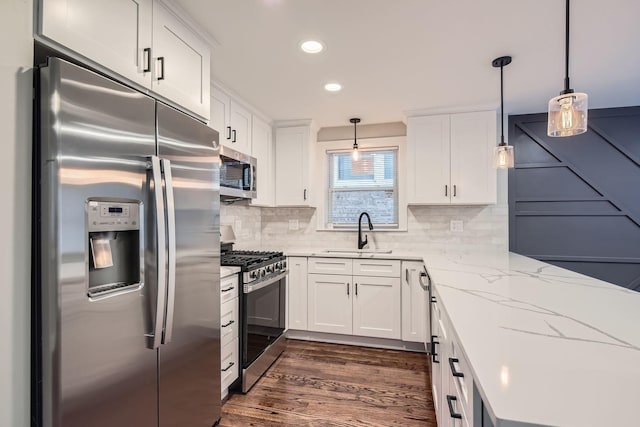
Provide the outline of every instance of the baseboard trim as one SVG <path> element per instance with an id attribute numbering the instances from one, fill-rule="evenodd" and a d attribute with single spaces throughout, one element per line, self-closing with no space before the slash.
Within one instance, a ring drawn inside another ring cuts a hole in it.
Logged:
<path id="1" fill-rule="evenodd" d="M 399 340 L 388 339 L 346 335 L 298 330 L 287 330 L 286 337 L 290 339 L 331 343 L 367 347 L 389 349 L 404 351 L 417 352 L 425 353 L 424 344 L 416 342 L 406 342 Z"/>

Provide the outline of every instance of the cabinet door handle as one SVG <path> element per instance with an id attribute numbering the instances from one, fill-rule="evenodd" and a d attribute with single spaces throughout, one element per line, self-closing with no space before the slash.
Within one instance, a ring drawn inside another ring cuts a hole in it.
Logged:
<path id="1" fill-rule="evenodd" d="M 231 139 L 231 127 L 229 126 L 227 126 L 227 134 L 226 139 L 229 140 Z"/>
<path id="2" fill-rule="evenodd" d="M 454 365 L 454 363 L 458 363 L 460 359 L 456 358 L 449 358 L 449 363 L 452 375 L 452 376 L 457 377 L 464 377 L 464 374 L 461 372 L 457 371 Z"/>
<path id="3" fill-rule="evenodd" d="M 359 284 L 355 283 L 355 296 L 359 295 L 358 294 L 358 285 Z"/>
<path id="4" fill-rule="evenodd" d="M 435 358 L 439 355 L 438 354 L 436 351 L 436 344 L 440 345 L 438 341 L 436 341 L 437 335 L 432 335 L 431 338 L 432 347 L 431 345 L 432 355 L 432 359 L 433 363 L 439 363 L 441 362 Z"/>
<path id="5" fill-rule="evenodd" d="M 350 294 L 350 291 L 349 290 L 350 284 L 349 283 L 345 284 L 347 285 L 347 296 L 351 295 Z"/>
<path id="6" fill-rule="evenodd" d="M 228 371 L 231 367 L 235 365 L 235 363 L 234 362 L 230 362 L 228 366 L 220 371 L 224 372 Z"/>
<path id="7" fill-rule="evenodd" d="M 444 194 L 446 198 L 448 195 L 448 185 L 445 185 L 445 192 Z"/>
<path id="8" fill-rule="evenodd" d="M 143 69 L 143 72 L 150 72 L 151 70 L 151 48 L 144 48 L 143 51 L 144 55 L 144 59 L 143 59 L 146 65 Z"/>
<path id="9" fill-rule="evenodd" d="M 223 328 L 225 328 L 233 324 L 234 323 L 236 322 L 234 320 L 230 320 L 229 322 L 223 325 L 220 326 Z"/>
<path id="10" fill-rule="evenodd" d="M 166 79 L 165 78 L 165 71 L 164 67 L 165 59 L 164 57 L 158 57 L 158 59 L 157 59 L 160 64 L 160 74 L 157 79 L 158 81 Z"/>
<path id="11" fill-rule="evenodd" d="M 454 183 L 453 188 L 453 197 L 456 197 L 457 195 L 457 187 Z"/>
<path id="12" fill-rule="evenodd" d="M 234 130 L 236 129 L 232 130 L 232 141 L 230 142 L 234 143 L 237 142 L 236 139 L 236 130 Z"/>
<path id="13" fill-rule="evenodd" d="M 451 418 L 458 419 L 462 419 L 462 415 L 458 413 L 455 412 L 453 406 L 453 402 L 457 401 L 457 397 L 449 395 L 447 395 L 447 402 Z"/>
<path id="14" fill-rule="evenodd" d="M 234 289 L 234 286 L 231 286 L 231 287 L 223 289 L 221 289 L 221 292 L 228 292 Z"/>
<path id="15" fill-rule="evenodd" d="M 305 200 L 306 202 L 307 198 L 307 189 L 304 189 L 303 192 L 303 200 Z"/>
<path id="16" fill-rule="evenodd" d="M 409 283 L 409 271 L 407 267 L 405 270 L 405 279 L 407 283 L 408 285 Z"/>

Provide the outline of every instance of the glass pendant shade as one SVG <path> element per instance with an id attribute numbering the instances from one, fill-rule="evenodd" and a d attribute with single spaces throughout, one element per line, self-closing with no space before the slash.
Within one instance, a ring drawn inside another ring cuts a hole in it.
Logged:
<path id="1" fill-rule="evenodd" d="M 549 101 L 548 108 L 548 136 L 553 137 L 564 137 L 576 135 L 583 133 L 587 131 L 588 106 L 588 96 L 584 93 L 566 93 L 553 98 Z"/>
<path id="2" fill-rule="evenodd" d="M 495 152 L 496 166 L 501 169 L 514 168 L 514 147 L 509 145 L 501 145 L 503 144 L 497 146 Z"/>
<path id="3" fill-rule="evenodd" d="M 359 154 L 358 147 L 356 143 L 354 143 L 353 147 L 352 156 L 352 160 L 354 161 L 358 161 L 359 159 Z"/>

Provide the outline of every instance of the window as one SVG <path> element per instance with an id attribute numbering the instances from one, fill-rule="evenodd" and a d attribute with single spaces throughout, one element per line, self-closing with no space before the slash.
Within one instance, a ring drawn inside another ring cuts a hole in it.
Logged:
<path id="1" fill-rule="evenodd" d="M 369 213 L 372 223 L 378 228 L 398 228 L 398 197 L 397 174 L 397 148 L 385 148 L 367 151 L 361 150 L 359 160 L 353 162 L 350 151 L 328 152 L 329 175 L 328 214 L 327 222 L 330 228 L 351 228 L 357 225 L 359 216 L 363 211 Z"/>

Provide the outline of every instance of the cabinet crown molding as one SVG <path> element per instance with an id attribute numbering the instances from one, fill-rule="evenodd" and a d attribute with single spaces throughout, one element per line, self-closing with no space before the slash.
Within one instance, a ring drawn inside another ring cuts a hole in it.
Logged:
<path id="1" fill-rule="evenodd" d="M 486 111 L 497 111 L 499 108 L 499 104 L 483 104 L 485 105 L 461 106 L 454 106 L 425 109 L 405 110 L 403 112 L 405 116 L 405 120 L 411 117 L 426 116 L 432 115 L 449 114 L 464 113 Z"/>

